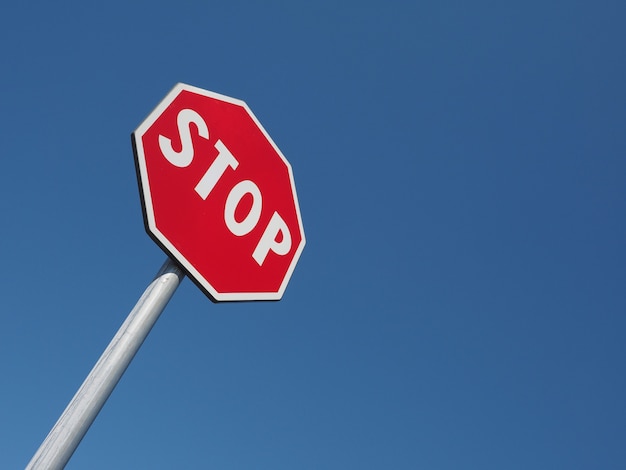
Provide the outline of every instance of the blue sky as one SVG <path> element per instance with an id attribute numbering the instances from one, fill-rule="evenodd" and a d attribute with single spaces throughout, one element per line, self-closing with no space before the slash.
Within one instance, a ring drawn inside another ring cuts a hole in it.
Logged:
<path id="1" fill-rule="evenodd" d="M 0 124 L 3 169 L 0 173 L 3 269 L 0 278 L 0 468 L 24 468 L 165 258 L 144 231 L 129 135 L 178 81 L 245 100 L 293 166 L 307 242 L 283 299 L 277 303 L 212 304 L 188 279 L 184 281 L 66 468 L 115 469 L 460 469 L 620 469 L 626 467 L 626 246 L 626 70 L 623 2 L 354 1 L 326 2 L 9 2 L 0 7 Z"/>

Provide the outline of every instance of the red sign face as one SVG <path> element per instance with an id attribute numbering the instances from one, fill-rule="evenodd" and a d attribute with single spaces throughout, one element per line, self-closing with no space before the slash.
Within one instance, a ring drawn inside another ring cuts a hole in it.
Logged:
<path id="1" fill-rule="evenodd" d="M 280 300 L 305 244 L 305 239 L 291 167 L 285 158 L 244 102 L 184 84 L 178 84 L 136 130 L 132 136 L 146 228 L 150 236 L 174 259 L 179 262 L 193 280 L 214 300 Z"/>

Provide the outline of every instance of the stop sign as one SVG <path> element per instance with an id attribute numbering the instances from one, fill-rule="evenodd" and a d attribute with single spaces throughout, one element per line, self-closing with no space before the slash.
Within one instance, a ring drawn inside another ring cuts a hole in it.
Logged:
<path id="1" fill-rule="evenodd" d="M 238 300 L 277 300 L 281 298 L 305 244 L 305 239 L 291 166 L 248 107 L 245 102 L 184 84 L 177 84 L 132 134 L 132 138 L 146 230 L 157 243 L 184 268 L 190 277 L 215 301 Z"/>

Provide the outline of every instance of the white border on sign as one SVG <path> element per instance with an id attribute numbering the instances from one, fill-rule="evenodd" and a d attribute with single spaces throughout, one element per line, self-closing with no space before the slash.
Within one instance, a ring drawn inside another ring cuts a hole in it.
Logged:
<path id="1" fill-rule="evenodd" d="M 133 145 L 138 174 L 145 223 L 146 229 L 153 239 L 174 259 L 182 266 L 195 283 L 199 285 L 214 301 L 243 301 L 266 300 L 280 300 L 284 292 L 306 243 L 305 237 L 292 169 L 290 164 L 278 147 L 244 101 L 199 88 L 188 84 L 178 83 L 173 88 L 132 134 Z M 221 293 L 216 290 L 156 227 L 150 187 L 147 172 L 145 156 L 142 140 L 143 135 L 182 91 L 187 91 L 242 107 L 252 119 L 287 167 L 301 236 L 301 241 L 294 255 L 282 282 L 277 292 L 257 292 Z"/>

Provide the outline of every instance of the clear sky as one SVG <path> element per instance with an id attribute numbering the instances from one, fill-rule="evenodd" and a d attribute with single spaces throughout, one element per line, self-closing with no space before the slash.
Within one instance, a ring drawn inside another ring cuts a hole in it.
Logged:
<path id="1" fill-rule="evenodd" d="M 0 7 L 0 207 L 2 218 L 0 293 L 0 469 L 18 469 L 26 465 L 166 257 L 145 233 L 129 135 L 178 81 L 245 100 L 292 164 L 308 243 L 280 303 L 213 304 L 186 278 L 70 462 L 67 469 L 508 469 L 626 469 L 626 34 L 624 1 L 451 1 L 177 2 L 115 1 L 5 2 Z"/>

